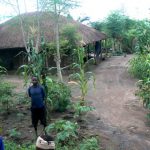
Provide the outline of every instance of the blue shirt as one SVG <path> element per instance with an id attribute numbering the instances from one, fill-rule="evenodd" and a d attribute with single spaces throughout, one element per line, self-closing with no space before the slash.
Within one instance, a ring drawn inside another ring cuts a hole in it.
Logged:
<path id="1" fill-rule="evenodd" d="M 45 92 L 43 87 L 39 85 L 35 86 L 33 86 L 29 87 L 28 92 L 30 98 L 31 96 L 31 108 L 40 108 L 44 107 L 44 104 Z"/>
<path id="2" fill-rule="evenodd" d="M 0 150 L 4 150 L 4 146 L 3 141 L 1 136 L 0 138 Z"/>

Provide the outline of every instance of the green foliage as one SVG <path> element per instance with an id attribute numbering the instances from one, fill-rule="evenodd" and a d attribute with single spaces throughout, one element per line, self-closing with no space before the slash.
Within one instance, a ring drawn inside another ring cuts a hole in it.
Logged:
<path id="1" fill-rule="evenodd" d="M 136 94 L 143 100 L 143 106 L 146 108 L 150 109 L 150 51 L 148 48 L 147 51 L 142 50 L 132 61 L 131 59 L 130 66 L 131 64 L 130 68 L 130 71 L 132 74 L 140 79 L 138 82 L 137 87 L 138 85 L 138 89 Z M 148 119 L 149 119 L 150 114 L 147 115 Z"/>
<path id="2" fill-rule="evenodd" d="M 139 56 L 143 55 L 141 56 L 145 56 L 141 62 L 140 60 L 140 62 L 144 69 L 141 72 L 140 80 L 137 85 L 138 85 L 139 90 L 137 91 L 137 95 L 142 98 L 143 102 L 143 104 L 146 108 L 150 109 L 150 53 L 145 52 L 147 53 L 143 54 L 139 55 Z"/>
<path id="3" fill-rule="evenodd" d="M 146 61 L 148 54 L 147 56 L 147 51 L 145 54 L 141 54 L 135 55 L 135 56 L 134 58 L 130 60 L 129 65 L 130 63 L 129 72 L 130 73 L 135 77 L 143 80 L 145 77 L 149 76 L 149 74 L 147 70 L 149 69 L 149 66 L 147 62 Z"/>
<path id="4" fill-rule="evenodd" d="M 74 123 L 69 121 L 63 120 L 58 120 L 60 121 L 56 121 L 56 122 L 49 125 L 46 130 L 47 130 L 48 133 L 55 133 L 56 135 L 56 145 L 57 147 L 70 146 L 75 144 L 75 142 L 77 139 L 78 138 L 77 135 L 78 131 L 77 133 L 79 127 L 77 123 Z"/>
<path id="5" fill-rule="evenodd" d="M 146 108 L 150 109 L 150 79 L 149 77 L 148 81 L 141 80 L 138 82 L 138 86 L 139 90 L 137 91 L 137 95 L 142 98 L 143 102 L 143 104 Z"/>
<path id="6" fill-rule="evenodd" d="M 7 73 L 7 69 L 1 66 L 0 67 L 0 75 L 5 74 Z"/>
<path id="7" fill-rule="evenodd" d="M 79 104 L 81 103 L 75 103 L 73 106 L 73 107 L 75 111 L 74 117 L 77 118 L 82 116 L 80 115 L 82 115 L 90 111 L 94 110 L 94 108 L 90 106 L 83 106 Z"/>
<path id="8" fill-rule="evenodd" d="M 55 58 L 57 69 L 57 73 L 58 77 L 61 82 L 63 81 L 61 69 L 61 64 L 60 66 L 61 61 L 60 46 L 60 29 L 59 31 L 60 27 L 59 28 L 60 24 L 60 20 L 61 16 L 60 18 L 61 13 L 64 14 L 68 14 L 70 9 L 75 8 L 73 7 L 77 7 L 77 1 L 71 0 L 42 0 L 38 1 L 40 2 L 40 8 L 41 6 L 42 10 L 46 10 L 48 12 L 53 13 L 53 17 L 55 29 L 54 28 L 55 32 L 55 39 L 56 53 Z"/>
<path id="9" fill-rule="evenodd" d="M 44 68 L 45 64 L 45 55 L 47 55 L 43 52 L 39 53 L 37 53 L 35 47 L 34 49 L 33 45 L 32 41 L 33 43 L 32 39 L 29 43 L 31 50 L 31 52 L 26 53 L 27 56 L 29 60 L 29 63 L 27 65 L 23 65 L 19 67 L 18 72 L 22 74 L 24 78 L 25 84 L 26 85 L 29 79 L 29 77 L 33 76 L 37 76 L 39 80 L 40 81 L 43 70 L 45 67 Z"/>
<path id="10" fill-rule="evenodd" d="M 139 38 L 138 31 L 139 33 L 138 21 L 131 19 L 122 12 L 120 11 L 113 11 L 106 19 L 100 22 L 100 21 L 95 22 L 91 23 L 91 26 L 100 31 L 102 31 L 107 34 L 108 38 L 109 37 L 108 41 L 105 46 L 109 48 L 112 48 L 115 52 L 117 50 L 118 52 L 121 51 L 128 53 L 132 53 L 135 52 L 135 47 L 137 42 L 138 36 Z"/>
<path id="11" fill-rule="evenodd" d="M 66 39 L 68 41 L 67 45 L 65 45 L 67 48 L 66 54 L 73 55 L 74 48 L 75 50 L 77 47 L 77 45 L 81 39 L 79 34 L 77 33 L 77 29 L 74 25 L 70 24 L 69 24 L 67 25 L 62 29 L 61 34 L 61 39 Z"/>
<path id="12" fill-rule="evenodd" d="M 62 112 L 66 110 L 70 103 L 71 93 L 71 92 L 68 86 L 67 86 L 63 83 L 51 80 L 48 81 L 47 79 L 48 90 L 49 88 L 47 101 L 49 105 L 53 111 L 58 111 Z"/>
<path id="13" fill-rule="evenodd" d="M 100 32 L 104 31 L 105 33 L 106 29 L 106 22 L 102 22 L 96 21 L 98 22 L 91 22 L 91 26 L 97 30 L 102 31 Z"/>
<path id="14" fill-rule="evenodd" d="M 0 102 L 1 110 L 2 108 L 8 112 L 11 105 L 13 103 L 12 98 L 13 94 L 13 90 L 14 86 L 7 82 L 5 82 L 1 81 L 0 84 L 0 96 L 1 94 L 0 98 Z"/>
<path id="15" fill-rule="evenodd" d="M 70 79 L 74 80 L 79 85 L 81 92 L 81 102 L 83 106 L 85 103 L 85 97 L 88 91 L 88 82 L 91 78 L 93 80 L 93 84 L 95 87 L 95 78 L 92 72 L 85 72 L 85 68 L 88 63 L 89 62 L 84 63 L 84 48 L 79 48 L 77 49 L 78 63 L 74 63 L 73 66 L 75 70 L 75 68 L 78 69 L 78 72 L 70 75 Z"/>
<path id="16" fill-rule="evenodd" d="M 43 49 L 45 49 L 46 50 L 48 55 L 51 56 L 56 56 L 56 46 L 54 42 L 50 42 L 52 43 L 45 43 L 43 47 Z M 60 50 L 61 58 L 64 54 L 65 56 L 65 53 L 67 53 L 70 47 L 69 46 L 69 41 L 68 40 L 64 40 L 64 39 L 60 41 Z"/>
<path id="17" fill-rule="evenodd" d="M 9 136 L 14 139 L 19 139 L 21 135 L 21 133 L 20 132 L 15 129 L 17 128 L 12 128 L 14 129 L 9 130 Z"/>
<path id="18" fill-rule="evenodd" d="M 125 17 L 123 13 L 119 11 L 115 11 L 111 13 L 107 18 L 106 22 L 106 26 L 107 32 L 110 36 L 111 37 L 115 39 L 120 39 L 123 33 L 125 25 Z"/>
<path id="19" fill-rule="evenodd" d="M 138 42 L 138 51 L 143 52 L 144 54 L 143 50 L 148 49 L 150 46 L 150 21 L 146 20 L 142 20 L 142 21 L 137 22 L 136 27 L 136 35 Z"/>
<path id="20" fill-rule="evenodd" d="M 88 138 L 84 139 L 79 138 L 79 127 L 77 123 L 74 123 L 69 121 L 63 120 L 59 120 L 54 123 L 50 124 L 46 129 L 47 133 L 51 134 L 55 134 L 56 136 L 55 142 L 56 144 L 56 149 L 59 150 L 71 150 L 69 149 L 76 150 L 100 150 L 99 148 L 99 144 L 97 139 L 93 137 Z"/>
<path id="21" fill-rule="evenodd" d="M 17 93 L 15 96 L 15 98 L 16 102 L 20 105 L 30 105 L 30 98 L 27 96 L 27 92 L 26 94 L 24 93 Z"/>
<path id="22" fill-rule="evenodd" d="M 4 140 L 4 142 L 5 150 L 35 150 L 35 144 L 33 145 L 28 145 L 24 144 L 24 145 L 17 144 L 12 141 L 8 141 Z"/>
<path id="23" fill-rule="evenodd" d="M 64 14 L 68 14 L 70 9 L 72 9 L 76 7 L 78 7 L 78 2 L 74 0 L 39 0 L 41 9 L 44 10 L 56 13 L 58 16 L 62 13 Z M 55 7 L 56 5 L 56 9 Z"/>
<path id="24" fill-rule="evenodd" d="M 96 138 L 92 137 L 93 138 L 85 139 L 84 139 L 80 145 L 80 148 L 78 149 L 83 150 L 100 150 L 99 146 L 98 141 Z"/>

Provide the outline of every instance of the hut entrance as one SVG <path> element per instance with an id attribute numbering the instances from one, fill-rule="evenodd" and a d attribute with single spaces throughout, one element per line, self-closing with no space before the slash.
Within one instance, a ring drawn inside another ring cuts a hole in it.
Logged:
<path id="1" fill-rule="evenodd" d="M 23 64 L 24 64 L 25 61 L 24 54 L 19 52 L 24 51 L 24 49 L 1 49 L 0 52 L 0 66 L 2 66 L 6 68 L 8 70 L 12 70 L 16 69 Z"/>

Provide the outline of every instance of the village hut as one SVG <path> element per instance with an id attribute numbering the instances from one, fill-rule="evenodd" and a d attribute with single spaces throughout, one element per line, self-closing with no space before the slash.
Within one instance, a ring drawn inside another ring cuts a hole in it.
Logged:
<path id="1" fill-rule="evenodd" d="M 43 12 L 32 12 L 30 13 L 26 13 L 21 15 L 21 17 L 17 16 L 9 20 L 4 23 L 0 24 L 0 64 L 10 70 L 18 68 L 21 65 L 27 62 L 27 58 L 25 58 L 25 56 L 23 52 L 26 52 L 25 45 L 28 41 L 30 34 L 31 30 L 36 33 L 37 23 L 37 17 L 39 20 L 40 32 L 41 36 L 44 36 L 46 42 L 50 42 L 54 41 L 55 38 L 54 33 L 54 15 L 49 13 Z M 101 49 L 101 41 L 106 39 L 106 35 L 92 28 L 78 22 L 71 19 L 67 19 L 66 17 L 61 16 L 59 21 L 60 23 L 60 29 L 64 27 L 64 26 L 68 24 L 72 24 L 77 28 L 77 32 L 79 33 L 81 37 L 80 44 L 85 47 L 88 47 L 89 44 L 94 44 L 95 48 L 95 52 L 96 56 L 99 56 Z M 22 18 L 23 31 L 20 24 L 20 17 Z"/>

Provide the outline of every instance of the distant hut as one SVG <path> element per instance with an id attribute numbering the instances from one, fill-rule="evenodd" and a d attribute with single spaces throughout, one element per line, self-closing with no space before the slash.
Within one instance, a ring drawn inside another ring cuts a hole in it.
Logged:
<path id="1" fill-rule="evenodd" d="M 27 57 L 26 59 L 24 53 L 20 53 L 26 51 L 24 42 L 27 42 L 27 40 L 29 36 L 29 27 L 36 27 L 37 25 L 37 16 L 39 17 L 40 23 L 40 32 L 44 37 L 46 42 L 50 42 L 54 41 L 55 37 L 54 36 L 54 18 L 53 20 L 54 15 L 52 14 L 47 13 L 43 12 L 33 12 L 31 13 L 22 14 L 21 16 L 23 21 L 24 33 L 24 39 L 22 32 L 18 16 L 11 19 L 4 23 L 0 25 L 0 63 L 8 69 L 15 69 L 19 67 L 21 65 L 27 62 Z M 77 26 L 77 32 L 81 35 L 81 39 L 80 44 L 88 49 L 88 45 L 90 44 L 94 44 L 95 48 L 95 56 L 99 56 L 99 55 L 101 51 L 101 41 L 106 39 L 106 35 L 92 28 L 82 24 L 76 21 L 68 19 L 65 17 L 61 16 L 60 19 L 60 28 L 64 27 L 67 24 L 73 24 L 76 28 Z M 25 39 L 26 41 L 23 40 Z"/>

